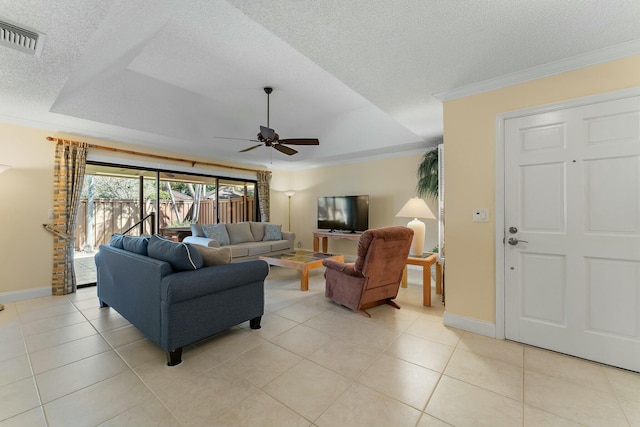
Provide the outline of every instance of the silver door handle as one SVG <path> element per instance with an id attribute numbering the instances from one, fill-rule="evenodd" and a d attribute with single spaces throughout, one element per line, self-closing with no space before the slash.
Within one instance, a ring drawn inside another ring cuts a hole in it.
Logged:
<path id="1" fill-rule="evenodd" d="M 514 246 L 521 242 L 528 243 L 528 241 L 522 240 L 520 240 L 514 237 L 512 237 L 508 239 L 508 243 L 513 246 Z"/>

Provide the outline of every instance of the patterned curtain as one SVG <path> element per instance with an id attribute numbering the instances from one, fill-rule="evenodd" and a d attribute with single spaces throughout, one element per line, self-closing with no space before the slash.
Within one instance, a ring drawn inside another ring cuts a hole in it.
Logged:
<path id="1" fill-rule="evenodd" d="M 76 219 L 84 177 L 86 165 L 87 143 L 62 140 L 56 140 L 55 162 L 54 169 L 54 213 L 53 224 L 46 228 L 54 234 L 53 274 L 52 281 L 52 295 L 65 295 L 76 291 L 76 283 L 73 262 Z"/>
<path id="2" fill-rule="evenodd" d="M 270 183 L 272 175 L 272 171 L 257 171 L 257 182 L 258 198 L 259 206 L 261 217 L 261 222 L 268 222 L 270 219 Z"/>

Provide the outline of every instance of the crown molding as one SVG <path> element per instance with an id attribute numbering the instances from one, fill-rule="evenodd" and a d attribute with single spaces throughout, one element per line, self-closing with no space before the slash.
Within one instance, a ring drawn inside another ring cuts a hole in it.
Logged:
<path id="1" fill-rule="evenodd" d="M 640 53 L 640 39 L 637 39 L 586 53 L 544 64 L 516 72 L 507 74 L 494 78 L 437 93 L 433 95 L 436 99 L 444 102 L 493 90 L 573 70 L 611 61 Z"/>

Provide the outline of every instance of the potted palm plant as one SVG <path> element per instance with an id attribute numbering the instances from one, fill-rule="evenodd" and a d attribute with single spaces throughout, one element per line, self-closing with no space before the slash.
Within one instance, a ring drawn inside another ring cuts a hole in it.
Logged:
<path id="1" fill-rule="evenodd" d="M 438 148 L 433 148 L 425 153 L 417 171 L 418 181 L 416 187 L 417 192 L 420 197 L 427 197 L 433 199 L 438 199 Z"/>
<path id="2" fill-rule="evenodd" d="M 437 201 L 439 195 L 438 176 L 439 167 L 438 160 L 439 162 L 438 149 L 435 147 L 425 153 L 417 171 L 417 177 L 418 179 L 416 187 L 417 194 L 421 197 L 426 197 Z M 438 246 L 435 246 L 431 251 L 435 253 L 439 252 Z"/>

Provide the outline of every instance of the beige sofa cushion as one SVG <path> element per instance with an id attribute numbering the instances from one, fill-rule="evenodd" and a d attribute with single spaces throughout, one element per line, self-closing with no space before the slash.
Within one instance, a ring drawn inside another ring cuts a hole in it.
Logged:
<path id="1" fill-rule="evenodd" d="M 253 240 L 257 242 L 262 241 L 264 237 L 264 223 L 260 222 L 253 222 L 253 221 L 249 223 L 250 225 L 251 231 L 254 238 Z"/>
<path id="2" fill-rule="evenodd" d="M 232 255 L 232 251 L 230 247 L 224 247 L 220 248 L 208 247 L 196 244 L 191 246 L 195 247 L 200 254 L 203 260 L 204 267 L 226 264 L 231 263 Z"/>
<path id="3" fill-rule="evenodd" d="M 246 222 L 241 223 L 229 223 L 225 224 L 229 238 L 230 244 L 233 245 L 241 243 L 252 242 L 254 241 L 254 237 L 251 231 L 250 224 Z"/>
<path id="4" fill-rule="evenodd" d="M 274 241 L 264 242 L 266 243 L 270 243 L 271 251 L 279 251 L 289 249 L 294 249 L 290 247 L 291 242 L 288 240 L 281 240 L 279 241 Z"/>
<path id="5" fill-rule="evenodd" d="M 272 251 L 272 247 L 271 242 L 246 242 L 248 243 L 243 243 L 236 245 L 231 246 L 235 251 L 235 248 L 241 248 L 242 250 L 246 250 L 246 256 L 253 256 L 257 255 L 266 254 Z"/>
<path id="6" fill-rule="evenodd" d="M 235 245 L 229 246 L 232 252 L 232 258 L 234 258 L 245 257 L 249 255 L 248 249 L 245 244 L 239 244 Z"/>

